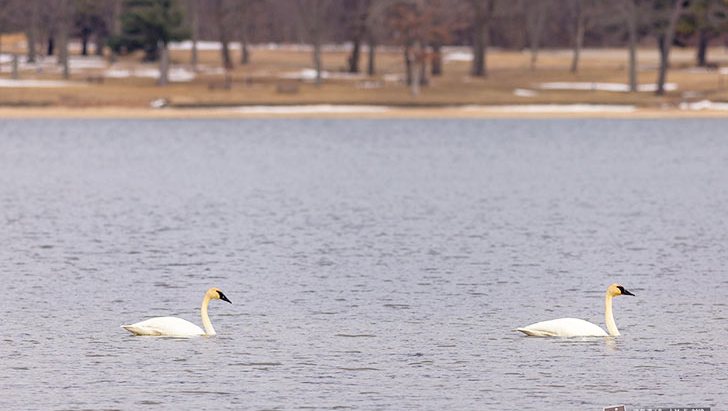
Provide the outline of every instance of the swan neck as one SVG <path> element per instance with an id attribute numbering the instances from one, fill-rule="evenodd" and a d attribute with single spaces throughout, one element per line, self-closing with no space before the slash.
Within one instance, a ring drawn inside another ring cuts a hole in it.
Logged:
<path id="1" fill-rule="evenodd" d="M 608 292 L 605 296 L 605 321 L 608 333 L 611 336 L 619 336 L 620 334 L 615 322 L 613 314 L 612 305 L 612 300 L 613 298 Z"/>
<path id="2" fill-rule="evenodd" d="M 203 300 L 201 307 L 201 314 L 202 322 L 206 335 L 211 336 L 217 335 L 209 318 L 208 313 L 208 306 L 210 301 L 210 297 L 206 294 Z"/>

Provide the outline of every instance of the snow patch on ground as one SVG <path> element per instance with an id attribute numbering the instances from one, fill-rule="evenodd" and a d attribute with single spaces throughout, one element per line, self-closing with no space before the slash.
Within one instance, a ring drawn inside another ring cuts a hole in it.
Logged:
<path id="1" fill-rule="evenodd" d="M 636 107 L 632 105 L 609 105 L 587 104 L 526 104 L 522 105 L 495 105 L 491 106 L 483 105 L 471 105 L 463 106 L 462 109 L 468 111 L 498 112 L 499 113 L 627 113 L 636 111 Z"/>
<path id="2" fill-rule="evenodd" d="M 473 56 L 472 52 L 462 51 L 452 51 L 454 52 L 449 52 L 444 55 L 443 60 L 446 62 L 469 62 L 473 60 Z"/>
<path id="3" fill-rule="evenodd" d="M 295 72 L 281 73 L 278 78 L 287 79 L 309 81 L 315 81 L 316 77 L 316 70 L 308 68 Z M 366 76 L 360 73 L 337 72 L 321 71 L 321 79 L 351 80 L 359 80 L 365 78 Z"/>
<path id="4" fill-rule="evenodd" d="M 709 100 L 703 100 L 695 102 L 686 102 L 680 103 L 679 108 L 680 110 L 697 111 L 707 110 L 722 111 L 728 111 L 728 102 L 713 102 Z"/>
<path id="5" fill-rule="evenodd" d="M 97 56 L 89 56 L 85 57 L 73 56 L 69 58 L 69 66 L 71 70 L 104 69 L 108 67 L 108 62 L 104 58 Z"/>
<path id="6" fill-rule="evenodd" d="M 545 83 L 541 83 L 539 87 L 545 90 L 565 90 L 588 91 L 628 92 L 629 92 L 629 84 L 616 83 L 594 82 L 547 82 Z M 653 92 L 657 90 L 657 85 L 653 83 L 651 84 L 644 84 L 638 85 L 638 91 L 643 92 Z M 677 83 L 665 83 L 665 91 L 673 91 L 677 90 Z"/>
<path id="7" fill-rule="evenodd" d="M 31 70 L 40 71 L 56 72 L 62 70 L 56 57 L 50 56 L 38 56 L 36 63 L 27 63 L 27 56 L 19 56 L 18 61 L 18 69 L 25 71 Z M 72 71 L 79 70 L 104 69 L 108 67 L 107 61 L 98 56 L 69 56 L 69 66 Z M 13 60 L 13 54 L 0 54 L 0 63 L 9 66 Z M 3 69 L 7 72 L 7 67 Z"/>
<path id="8" fill-rule="evenodd" d="M 222 49 L 222 46 L 220 42 L 212 41 L 197 41 L 197 51 L 218 51 Z M 180 42 L 173 42 L 169 43 L 169 50 L 179 50 L 183 51 L 192 50 L 193 41 L 188 40 Z M 229 42 L 227 47 L 231 50 L 240 50 L 240 42 Z"/>
<path id="9" fill-rule="evenodd" d="M 395 83 L 404 81 L 404 75 L 400 74 L 384 74 L 382 79 L 386 82 Z"/>
<path id="10" fill-rule="evenodd" d="M 86 84 L 67 81 L 39 80 L 20 80 L 4 79 L 0 79 L 0 87 L 11 88 L 56 88 L 61 87 L 82 86 Z"/>
<path id="11" fill-rule="evenodd" d="M 516 96 L 521 97 L 534 97 L 538 95 L 538 92 L 537 92 L 533 90 L 517 88 L 513 90 L 513 94 Z"/>
<path id="12" fill-rule="evenodd" d="M 318 105 L 298 105 L 276 106 L 243 106 L 225 110 L 231 110 L 237 113 L 252 114 L 298 114 L 321 113 L 382 113 L 391 110 L 386 106 L 348 105 L 335 105 L 322 104 Z"/>
<path id="13" fill-rule="evenodd" d="M 125 68 L 112 68 L 104 71 L 104 76 L 108 78 L 129 78 L 134 77 L 158 79 L 160 74 L 158 69 L 154 68 L 133 68 L 129 69 Z M 195 77 L 195 73 L 184 68 L 170 68 L 168 73 L 170 82 L 187 82 L 192 81 Z"/>

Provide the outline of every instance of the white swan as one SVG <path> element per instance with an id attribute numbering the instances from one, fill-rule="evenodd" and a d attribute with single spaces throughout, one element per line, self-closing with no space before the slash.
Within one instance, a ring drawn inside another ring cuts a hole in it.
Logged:
<path id="1" fill-rule="evenodd" d="M 529 336 L 546 337 L 554 336 L 561 337 L 602 336 L 620 336 L 613 316 L 612 307 L 612 301 L 613 297 L 621 295 L 634 295 L 622 286 L 616 283 L 610 285 L 607 290 L 605 296 L 605 322 L 607 327 L 608 333 L 598 326 L 589 322 L 580 319 L 572 318 L 564 318 L 540 322 L 515 329 Z"/>
<path id="2" fill-rule="evenodd" d="M 201 314 L 204 330 L 198 326 L 186 320 L 176 317 L 157 317 L 129 325 L 120 326 L 135 335 L 152 336 L 186 337 L 201 336 L 214 336 L 216 334 L 208 315 L 208 305 L 211 299 L 219 299 L 231 303 L 219 288 L 211 288 L 206 291 L 201 307 Z"/>

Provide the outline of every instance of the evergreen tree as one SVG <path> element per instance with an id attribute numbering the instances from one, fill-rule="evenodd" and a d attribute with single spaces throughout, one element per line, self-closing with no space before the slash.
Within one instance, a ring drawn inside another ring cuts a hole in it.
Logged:
<path id="1" fill-rule="evenodd" d="M 154 61 L 159 59 L 162 49 L 166 49 L 167 44 L 172 41 L 177 41 L 187 38 L 188 34 L 184 24 L 183 14 L 177 0 L 125 0 L 123 6 L 123 13 L 121 17 L 121 34 L 111 39 L 110 46 L 116 52 L 121 54 L 138 50 L 144 50 L 144 61 Z"/>

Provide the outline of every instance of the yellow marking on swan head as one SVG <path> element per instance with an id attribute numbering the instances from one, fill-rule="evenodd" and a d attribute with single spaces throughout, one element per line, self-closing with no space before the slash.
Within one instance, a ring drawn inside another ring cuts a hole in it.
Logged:
<path id="1" fill-rule="evenodd" d="M 229 303 L 232 303 L 219 288 L 213 287 L 209 289 L 208 289 L 206 293 L 206 296 L 210 299 L 217 299 L 225 301 Z"/>
<path id="2" fill-rule="evenodd" d="M 607 290 L 607 294 L 613 297 L 621 295 L 626 295 L 635 296 L 631 292 L 625 289 L 624 287 L 617 283 L 614 283 L 609 286 Z"/>

